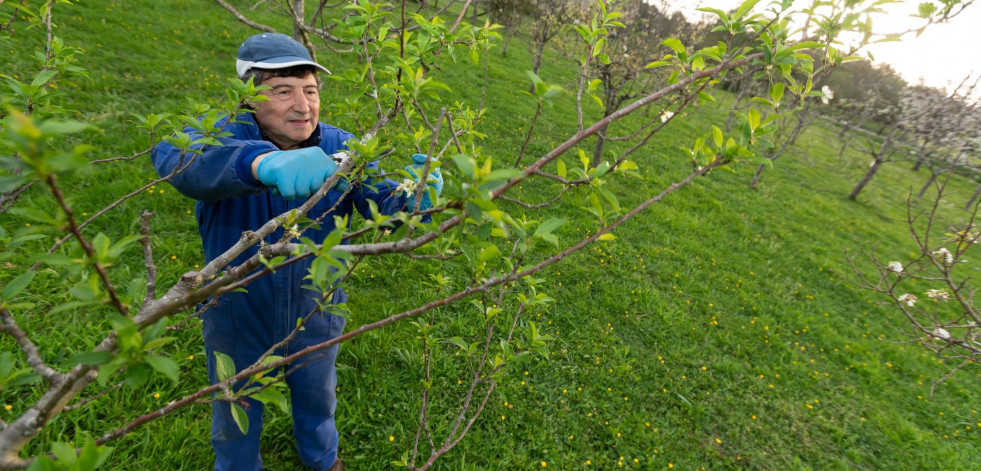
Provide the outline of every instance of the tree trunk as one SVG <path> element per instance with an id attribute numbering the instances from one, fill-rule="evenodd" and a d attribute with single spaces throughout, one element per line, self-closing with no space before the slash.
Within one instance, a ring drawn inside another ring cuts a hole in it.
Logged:
<path id="1" fill-rule="evenodd" d="M 539 73 L 540 67 L 542 63 L 542 59 L 544 48 L 546 44 L 546 41 L 540 41 L 537 45 L 533 60 L 533 71 L 536 75 Z"/>
<path id="2" fill-rule="evenodd" d="M 538 75 L 542 61 L 542 57 L 545 44 L 545 42 L 539 42 L 536 47 L 533 60 L 533 73 Z M 532 83 L 529 89 L 529 93 L 534 94 L 535 92 L 535 85 L 536 84 Z"/>
<path id="3" fill-rule="evenodd" d="M 883 162 L 877 158 L 862 179 L 856 186 L 849 195 L 849 199 L 855 200 L 864 187 L 865 187 L 875 174 Z"/>
<path id="4" fill-rule="evenodd" d="M 925 184 L 919 191 L 916 198 L 922 198 L 926 192 L 936 180 L 939 175 L 931 170 L 931 176 Z"/>
<path id="5" fill-rule="evenodd" d="M 841 159 L 845 151 L 849 145 L 851 140 L 854 138 L 854 135 L 849 135 L 848 139 L 843 140 L 842 145 L 839 151 L 838 158 Z"/>
<path id="6" fill-rule="evenodd" d="M 974 193 L 968 202 L 964 205 L 963 210 L 967 211 L 970 209 L 981 194 L 981 184 L 979 184 L 976 189 Z"/>
<path id="7" fill-rule="evenodd" d="M 503 45 L 502 48 L 501 53 L 502 57 L 507 57 L 507 51 L 511 38 L 513 34 L 509 32 L 506 31 L 504 37 Z"/>
<path id="8" fill-rule="evenodd" d="M 921 153 L 917 158 L 917 159 L 913 167 L 912 166 L 912 171 L 916 172 L 919 171 L 923 164 L 925 160 L 925 156 Z M 931 181 L 936 177 L 934 176 L 935 177 L 931 177 Z"/>
<path id="9" fill-rule="evenodd" d="M 753 177 L 749 186 L 750 189 L 754 189 L 758 183 L 760 177 L 766 166 L 765 164 L 760 164 L 757 169 Z"/>
<path id="10" fill-rule="evenodd" d="M 597 140 L 594 149 L 593 157 L 591 166 L 595 168 L 602 160 L 603 149 L 605 144 L 605 134 L 608 128 L 608 124 L 599 129 L 596 135 Z"/>

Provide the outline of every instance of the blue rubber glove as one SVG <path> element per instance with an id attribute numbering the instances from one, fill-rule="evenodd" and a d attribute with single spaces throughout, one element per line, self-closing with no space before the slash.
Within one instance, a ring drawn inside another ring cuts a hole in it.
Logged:
<path id="1" fill-rule="evenodd" d="M 339 166 L 334 160 L 327 156 L 320 147 L 310 147 L 301 149 L 273 152 L 263 158 L 259 163 L 256 170 L 256 177 L 262 184 L 274 188 L 287 200 L 298 199 L 305 199 L 316 192 L 323 184 L 325 180 L 331 177 L 337 170 Z M 347 186 L 347 179 L 340 179 L 333 188 L 343 192 Z"/>
<path id="2" fill-rule="evenodd" d="M 426 180 L 427 190 L 423 194 L 419 210 L 423 211 L 433 207 L 428 188 L 434 188 L 437 198 L 441 192 L 443 185 L 443 179 L 440 170 L 431 163 L 430 172 Z M 413 164 L 405 167 L 405 170 L 418 182 L 426 161 L 427 156 L 424 154 L 415 154 L 412 156 Z M 409 210 L 414 209 L 415 203 L 415 193 L 413 192 L 409 197 L 407 205 Z"/>

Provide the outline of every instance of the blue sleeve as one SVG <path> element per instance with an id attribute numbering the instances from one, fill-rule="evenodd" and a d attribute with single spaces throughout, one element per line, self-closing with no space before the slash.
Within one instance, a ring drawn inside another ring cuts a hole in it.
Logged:
<path id="1" fill-rule="evenodd" d="M 170 183 L 183 195 L 201 201 L 219 200 L 259 193 L 268 189 L 252 176 L 251 167 L 252 163 L 259 155 L 278 150 L 273 144 L 250 135 L 247 123 L 230 123 L 224 130 L 231 132 L 232 136 L 217 138 L 222 145 L 218 146 L 208 145 L 195 147 L 204 151 L 200 154 L 187 153 L 182 155 L 180 150 L 167 142 L 162 142 L 155 146 L 151 158 L 158 173 L 162 176 L 170 175 L 175 169 L 186 167 L 181 172 L 170 179 Z M 199 138 L 201 134 L 189 128 L 184 131 L 190 133 L 193 139 Z M 227 118 L 218 123 L 218 127 L 224 124 Z"/>

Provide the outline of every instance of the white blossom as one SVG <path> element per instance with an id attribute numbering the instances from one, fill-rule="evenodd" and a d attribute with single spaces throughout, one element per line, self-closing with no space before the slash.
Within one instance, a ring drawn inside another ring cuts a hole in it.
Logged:
<path id="1" fill-rule="evenodd" d="M 953 263 L 953 255 L 947 248 L 943 247 L 930 253 L 939 257 L 943 256 L 944 263 L 949 265 Z"/>
<path id="2" fill-rule="evenodd" d="M 917 299 L 915 295 L 908 293 L 906 293 L 897 298 L 898 301 L 906 303 L 908 307 L 913 307 L 915 304 Z"/>
<path id="3" fill-rule="evenodd" d="M 945 340 L 950 340 L 951 336 L 949 332 L 942 328 L 938 327 L 931 333 L 936 337 Z"/>
<path id="4" fill-rule="evenodd" d="M 903 272 L 903 267 L 901 263 L 897 261 L 890 261 L 888 265 L 887 266 L 887 270 L 894 272 L 898 274 Z"/>
<path id="5" fill-rule="evenodd" d="M 822 87 L 821 91 L 823 95 L 821 99 L 823 104 L 828 104 L 830 100 L 834 99 L 834 91 L 828 86 L 826 85 Z"/>
<path id="6" fill-rule="evenodd" d="M 406 178 L 402 180 L 404 181 L 396 187 L 395 191 L 396 195 L 403 191 L 406 196 L 411 196 L 414 190 L 416 183 L 413 179 Z"/>
<path id="7" fill-rule="evenodd" d="M 673 112 L 668 110 L 664 110 L 660 115 L 660 119 L 662 123 L 666 122 L 674 116 Z"/>
<path id="8" fill-rule="evenodd" d="M 945 301 L 950 299 L 950 295 L 945 290 L 930 289 L 926 293 L 929 298 L 934 299 L 941 300 Z"/>

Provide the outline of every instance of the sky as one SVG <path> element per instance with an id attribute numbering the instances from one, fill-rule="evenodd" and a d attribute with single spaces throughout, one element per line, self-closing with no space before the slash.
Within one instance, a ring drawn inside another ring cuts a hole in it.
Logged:
<path id="1" fill-rule="evenodd" d="M 920 37 L 909 36 L 901 42 L 876 43 L 868 48 L 874 58 L 873 63 L 889 63 L 908 83 L 915 84 L 921 81 L 927 85 L 940 88 L 947 88 L 949 83 L 958 84 L 971 73 L 975 77 L 981 73 L 981 49 L 978 44 L 981 33 L 981 0 L 945 24 L 930 25 Z M 884 6 L 888 13 L 874 20 L 876 29 L 890 32 L 903 30 L 922 23 L 910 17 L 922 0 L 914 1 L 907 0 L 900 4 Z M 687 15 L 703 13 L 694 10 L 702 5 L 727 11 L 740 4 L 742 0 L 673 0 L 668 2 L 669 8 L 680 10 Z M 760 5 L 767 4 L 765 0 Z"/>

